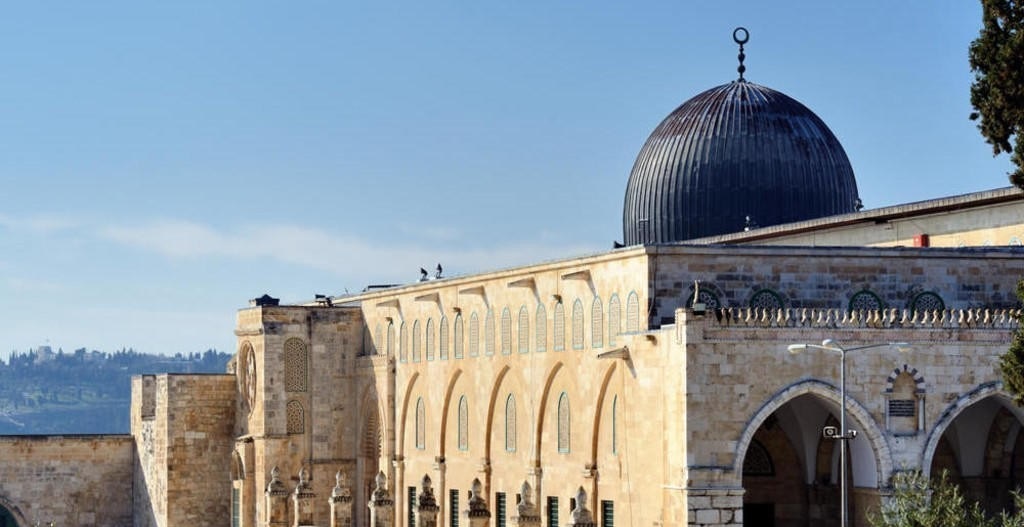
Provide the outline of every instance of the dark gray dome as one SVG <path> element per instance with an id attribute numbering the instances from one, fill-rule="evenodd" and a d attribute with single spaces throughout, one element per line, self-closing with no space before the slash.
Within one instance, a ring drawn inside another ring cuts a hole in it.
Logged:
<path id="1" fill-rule="evenodd" d="M 664 119 L 649 137 L 637 157 L 627 185 L 623 214 L 624 241 L 626 245 L 674 242 L 744 230 L 748 215 L 753 224 L 762 227 L 856 211 L 859 201 L 853 170 L 841 145 L 822 120 L 798 101 L 771 89 L 741 80 L 715 87 L 688 100 Z"/>

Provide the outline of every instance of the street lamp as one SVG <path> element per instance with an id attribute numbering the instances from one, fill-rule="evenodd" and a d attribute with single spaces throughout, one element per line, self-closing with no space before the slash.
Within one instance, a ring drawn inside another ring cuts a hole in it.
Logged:
<path id="1" fill-rule="evenodd" d="M 820 345 L 812 344 L 793 344 L 788 346 L 789 353 L 795 355 L 807 349 L 813 349 L 840 352 L 840 390 L 841 394 L 840 415 L 840 426 L 838 430 L 834 427 L 825 427 L 822 434 L 827 438 L 840 440 L 840 457 L 841 527 L 848 527 L 848 513 L 847 506 L 848 496 L 846 467 L 847 447 L 847 440 L 856 438 L 856 430 L 847 430 L 846 419 L 846 381 L 845 368 L 846 354 L 850 352 L 881 347 L 889 347 L 897 349 L 901 353 L 909 350 L 909 344 L 905 342 L 893 342 L 874 344 L 849 348 L 844 348 L 832 339 L 824 339 Z"/>

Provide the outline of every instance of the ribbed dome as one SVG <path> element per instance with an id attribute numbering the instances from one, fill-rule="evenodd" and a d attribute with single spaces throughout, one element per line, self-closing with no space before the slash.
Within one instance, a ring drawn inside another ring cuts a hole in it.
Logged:
<path id="1" fill-rule="evenodd" d="M 853 170 L 841 145 L 821 119 L 799 102 L 779 92 L 745 81 L 737 81 L 710 89 L 690 99 L 665 118 L 646 141 L 635 162 L 627 185 L 623 214 L 624 242 L 628 245 L 672 242 L 744 230 L 747 215 L 753 224 L 762 227 L 855 211 L 859 200 Z"/>

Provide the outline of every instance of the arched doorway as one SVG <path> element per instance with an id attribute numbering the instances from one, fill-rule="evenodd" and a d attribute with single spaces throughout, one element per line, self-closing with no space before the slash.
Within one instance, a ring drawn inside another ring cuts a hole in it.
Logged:
<path id="1" fill-rule="evenodd" d="M 839 414 L 838 397 L 832 400 L 830 389 L 804 389 L 790 397 L 779 396 L 759 412 L 760 423 L 745 444 L 741 476 L 744 489 L 744 525 L 751 527 L 830 527 L 839 525 L 840 509 L 840 448 L 836 440 L 825 438 L 821 432 L 825 426 L 838 426 Z M 858 431 L 857 437 L 849 442 L 847 462 L 848 510 L 851 525 L 867 525 L 866 517 L 861 511 L 876 504 L 879 475 L 879 464 L 869 436 L 878 437 L 877 430 L 863 426 L 847 409 L 847 427 Z"/>
<path id="2" fill-rule="evenodd" d="M 0 500 L 0 527 L 19 527 L 23 525 L 18 522 L 18 517 L 13 511 L 8 508 L 7 504 Z"/>
<path id="3" fill-rule="evenodd" d="M 945 472 L 953 483 L 958 484 L 966 497 L 980 503 L 989 514 L 996 514 L 1003 510 L 1012 510 L 1013 502 L 1010 492 L 1024 484 L 1024 436 L 1021 432 L 1022 422 L 1021 409 L 1015 407 L 1008 397 L 999 393 L 991 393 L 968 405 L 946 422 L 937 424 L 935 433 L 941 433 L 937 440 L 933 439 L 934 447 L 928 466 L 930 475 L 935 477 Z"/>

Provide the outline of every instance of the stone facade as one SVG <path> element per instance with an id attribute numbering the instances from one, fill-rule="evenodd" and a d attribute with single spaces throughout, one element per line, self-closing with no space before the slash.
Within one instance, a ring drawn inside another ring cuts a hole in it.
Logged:
<path id="1" fill-rule="evenodd" d="M 134 527 L 170 527 L 180 525 L 221 525 L 228 515 L 230 501 L 211 500 L 209 496 L 230 495 L 231 483 L 228 478 L 233 440 L 237 391 L 235 377 L 230 375 L 194 375 L 166 374 L 154 376 L 137 376 L 132 381 L 132 434 L 135 439 L 133 509 Z"/>
<path id="2" fill-rule="evenodd" d="M 132 526 L 133 437 L 129 436 L 70 436 L 0 436 L 0 505 L 6 509 L 19 527 L 49 524 L 87 526 Z"/>
<path id="3" fill-rule="evenodd" d="M 839 354 L 823 352 L 786 353 L 787 344 L 835 341 L 850 349 L 890 342 L 907 342 L 907 353 L 883 346 L 849 352 L 846 362 L 848 427 L 858 433 L 849 443 L 850 515 L 860 526 L 890 491 L 890 478 L 900 470 L 947 471 L 991 511 L 1006 505 L 1006 490 L 1024 481 L 1024 415 L 1001 389 L 996 363 L 1021 315 L 1013 291 L 1024 270 L 1024 249 L 1012 247 L 935 248 L 664 245 L 627 248 L 589 256 L 464 277 L 434 279 L 301 305 L 280 305 L 265 296 L 237 315 L 238 351 L 225 375 L 146 375 L 133 378 L 132 436 L 101 438 L 15 438 L 2 440 L 0 503 L 24 527 L 37 520 L 79 525 L 291 527 L 341 525 L 682 525 L 724 527 L 770 520 L 779 526 L 830 526 L 838 523 L 839 444 L 821 434 L 840 417 Z M 69 496 L 63 506 L 43 496 Z"/>

